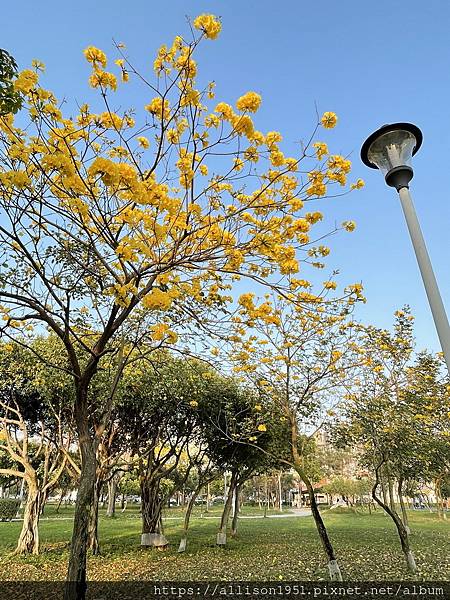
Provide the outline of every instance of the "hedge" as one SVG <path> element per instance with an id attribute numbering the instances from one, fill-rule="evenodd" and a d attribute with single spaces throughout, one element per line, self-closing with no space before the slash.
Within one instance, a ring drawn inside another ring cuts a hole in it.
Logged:
<path id="1" fill-rule="evenodd" d="M 20 501 L 16 499 L 8 498 L 0 498 L 0 521 L 11 521 L 16 515 L 20 505 Z"/>

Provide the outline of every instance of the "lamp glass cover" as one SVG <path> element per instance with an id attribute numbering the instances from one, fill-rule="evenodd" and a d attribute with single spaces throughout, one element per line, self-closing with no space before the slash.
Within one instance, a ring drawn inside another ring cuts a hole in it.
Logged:
<path id="1" fill-rule="evenodd" d="M 410 166 L 413 151 L 417 142 L 415 136 L 409 131 L 396 129 L 385 133 L 381 135 L 372 143 L 368 151 L 368 158 L 370 162 L 377 166 L 380 171 L 385 175 L 393 168 L 406 165 Z"/>

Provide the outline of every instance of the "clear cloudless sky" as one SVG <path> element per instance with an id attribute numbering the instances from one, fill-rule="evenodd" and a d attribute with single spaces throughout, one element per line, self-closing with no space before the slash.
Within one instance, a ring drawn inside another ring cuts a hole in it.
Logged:
<path id="1" fill-rule="evenodd" d="M 155 50 L 163 43 L 171 43 L 175 34 L 188 34 L 187 18 L 206 12 L 222 16 L 223 30 L 217 41 L 206 40 L 199 56 L 199 74 L 205 82 L 214 79 L 217 83 L 217 100 L 232 102 L 249 89 L 259 92 L 264 102 L 256 118 L 256 127 L 263 131 L 276 129 L 283 133 L 287 152 L 293 152 L 300 139 L 306 139 L 316 119 L 316 103 L 320 113 L 329 109 L 339 115 L 338 127 L 322 136 L 333 152 L 349 155 L 353 162 L 352 180 L 362 176 L 367 187 L 343 197 L 320 202 L 330 224 L 352 218 L 358 224 L 355 233 L 341 233 L 330 240 L 331 252 L 327 265 L 339 269 L 342 283 L 363 282 L 368 304 L 358 307 L 357 318 L 381 327 L 390 327 L 393 312 L 407 302 L 416 316 L 416 335 L 419 348 L 440 349 L 401 208 L 395 191 L 385 185 L 381 173 L 367 169 L 359 160 L 359 149 L 367 135 L 384 123 L 404 121 L 416 123 L 424 133 L 423 147 L 414 159 L 415 175 L 411 190 L 444 301 L 450 312 L 450 202 L 449 179 L 450 141 L 450 3 L 445 0 L 380 0 L 376 2 L 321 0 L 259 0 L 223 1 L 87 0 L 63 2 L 55 0 L 8 2 L 1 0 L 0 46 L 11 52 L 23 69 L 36 57 L 48 67 L 42 84 L 60 97 L 81 102 L 92 95 L 87 88 L 89 68 L 81 52 L 87 45 L 96 45 L 116 59 L 112 39 L 126 43 L 128 54 L 142 71 L 151 73 Z M 141 100 L 131 97 L 127 104 L 141 106 Z"/>

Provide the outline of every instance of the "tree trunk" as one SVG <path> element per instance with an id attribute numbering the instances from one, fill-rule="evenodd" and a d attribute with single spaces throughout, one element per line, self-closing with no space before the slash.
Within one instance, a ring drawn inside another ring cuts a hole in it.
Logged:
<path id="1" fill-rule="evenodd" d="M 142 526 L 141 545 L 148 547 L 164 547 L 168 545 L 168 541 L 163 534 L 162 517 L 162 500 L 160 494 L 160 479 L 141 478 L 142 520 Z"/>
<path id="2" fill-rule="evenodd" d="M 267 511 L 268 513 L 270 498 L 269 500 L 268 482 L 268 478 L 266 474 L 265 479 L 265 494 L 264 513 L 264 518 L 268 517 L 267 516 Z"/>
<path id="3" fill-rule="evenodd" d="M 295 467 L 298 474 L 306 485 L 310 501 L 311 510 L 319 536 L 321 540 L 323 548 L 328 559 L 328 568 L 330 579 L 333 581 L 343 581 L 342 575 L 340 569 L 333 547 L 318 507 L 312 484 L 299 463 L 296 463 Z"/>
<path id="4" fill-rule="evenodd" d="M 394 511 L 376 495 L 376 491 L 379 484 L 379 467 L 375 470 L 376 478 L 372 491 L 372 496 L 375 501 L 392 519 L 395 523 L 400 540 L 402 550 L 404 554 L 407 565 L 408 571 L 414 575 L 416 572 L 416 565 L 414 557 L 410 547 L 408 533 L 402 521 L 394 509 Z"/>
<path id="5" fill-rule="evenodd" d="M 15 554 L 39 554 L 39 522 L 41 503 L 41 495 L 36 482 L 27 480 L 28 493 L 24 509 L 22 529 L 18 541 Z"/>
<path id="6" fill-rule="evenodd" d="M 108 500 L 106 516 L 110 518 L 115 518 L 115 507 L 117 491 L 118 480 L 116 476 L 113 476 L 108 482 Z"/>
<path id="7" fill-rule="evenodd" d="M 48 487 L 47 487 L 43 493 L 41 494 L 40 503 L 40 516 L 43 516 L 44 514 L 45 507 L 48 499 L 49 493 L 50 491 Z"/>
<path id="8" fill-rule="evenodd" d="M 197 495 L 201 488 L 200 486 L 192 495 L 189 501 L 186 511 L 185 516 L 182 536 L 178 550 L 179 554 L 185 551 L 187 546 L 187 540 L 189 527 L 190 519 Z"/>
<path id="9" fill-rule="evenodd" d="M 328 570 L 331 581 L 343 581 L 342 575 L 340 569 L 331 541 L 324 523 L 319 511 L 314 492 L 313 486 L 302 466 L 301 459 L 298 449 L 298 436 L 297 421 L 295 415 L 291 415 L 291 432 L 292 456 L 295 469 L 302 480 L 306 485 L 310 501 L 311 510 L 315 523 L 323 548 L 328 559 Z"/>
<path id="10" fill-rule="evenodd" d="M 381 485 L 383 501 L 383 502 L 386 506 L 388 503 L 388 499 L 386 485 L 385 481 L 384 476 L 382 476 L 380 481 Z"/>
<path id="11" fill-rule="evenodd" d="M 277 479 L 278 481 L 278 493 L 279 507 L 279 511 L 282 512 L 283 511 L 282 492 L 282 488 L 281 473 L 278 473 Z"/>
<path id="12" fill-rule="evenodd" d="M 444 517 L 443 504 L 440 492 L 440 481 L 441 480 L 437 479 L 434 482 L 434 488 L 435 492 L 436 502 L 437 515 L 439 519 L 443 519 Z"/>
<path id="13" fill-rule="evenodd" d="M 88 538 L 88 546 L 93 555 L 100 555 L 100 548 L 98 534 L 98 528 L 99 506 L 101 490 L 103 483 L 103 479 L 97 478 L 94 489 L 94 495 L 90 511 L 89 527 Z"/>
<path id="14" fill-rule="evenodd" d="M 408 517 L 406 508 L 403 497 L 403 477 L 400 477 L 398 481 L 398 493 L 401 510 L 402 514 L 402 518 L 405 529 L 407 531 L 408 535 L 411 533 L 409 525 Z"/>
<path id="15" fill-rule="evenodd" d="M 391 510 L 391 511 L 396 512 L 395 502 L 394 495 L 394 484 L 393 479 L 389 471 L 388 471 L 387 475 L 388 487 L 389 506 Z"/>
<path id="16" fill-rule="evenodd" d="M 231 510 L 233 495 L 233 491 L 237 477 L 237 473 L 233 471 L 228 489 L 228 493 L 221 519 L 220 526 L 219 530 L 217 534 L 216 544 L 221 546 L 225 546 L 227 541 L 227 527 L 229 516 Z"/>
<path id="17" fill-rule="evenodd" d="M 60 496 L 56 509 L 56 514 L 59 514 L 60 508 L 66 494 L 66 488 L 63 489 L 65 490 L 61 489 L 61 492 Z"/>
<path id="18" fill-rule="evenodd" d="M 86 593 L 86 565 L 90 516 L 92 504 L 94 499 L 97 463 L 96 458 L 96 443 L 90 436 L 89 432 L 87 415 L 82 416 L 78 415 L 77 424 L 79 444 L 81 455 L 81 469 L 76 502 L 67 578 L 64 596 L 64 600 L 84 600 Z"/>
<path id="19" fill-rule="evenodd" d="M 232 523 L 231 533 L 231 537 L 235 537 L 237 534 L 238 525 L 238 521 L 240 509 L 240 495 L 241 485 L 236 485 L 235 489 L 234 502 L 234 509 Z"/>
<path id="20" fill-rule="evenodd" d="M 227 473 L 225 470 L 224 477 L 224 505 L 225 505 L 228 498 L 227 481 Z"/>
<path id="21" fill-rule="evenodd" d="M 207 513 L 209 512 L 211 496 L 210 491 L 210 483 L 208 483 L 207 486 L 206 504 L 206 508 L 205 512 Z"/>

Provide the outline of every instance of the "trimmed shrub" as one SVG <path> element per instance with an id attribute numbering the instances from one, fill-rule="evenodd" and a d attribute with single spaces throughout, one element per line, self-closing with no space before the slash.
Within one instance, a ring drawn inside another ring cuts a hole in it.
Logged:
<path id="1" fill-rule="evenodd" d="M 16 499 L 8 498 L 0 498 L 0 521 L 11 521 L 16 515 L 20 505 L 20 501 Z"/>

